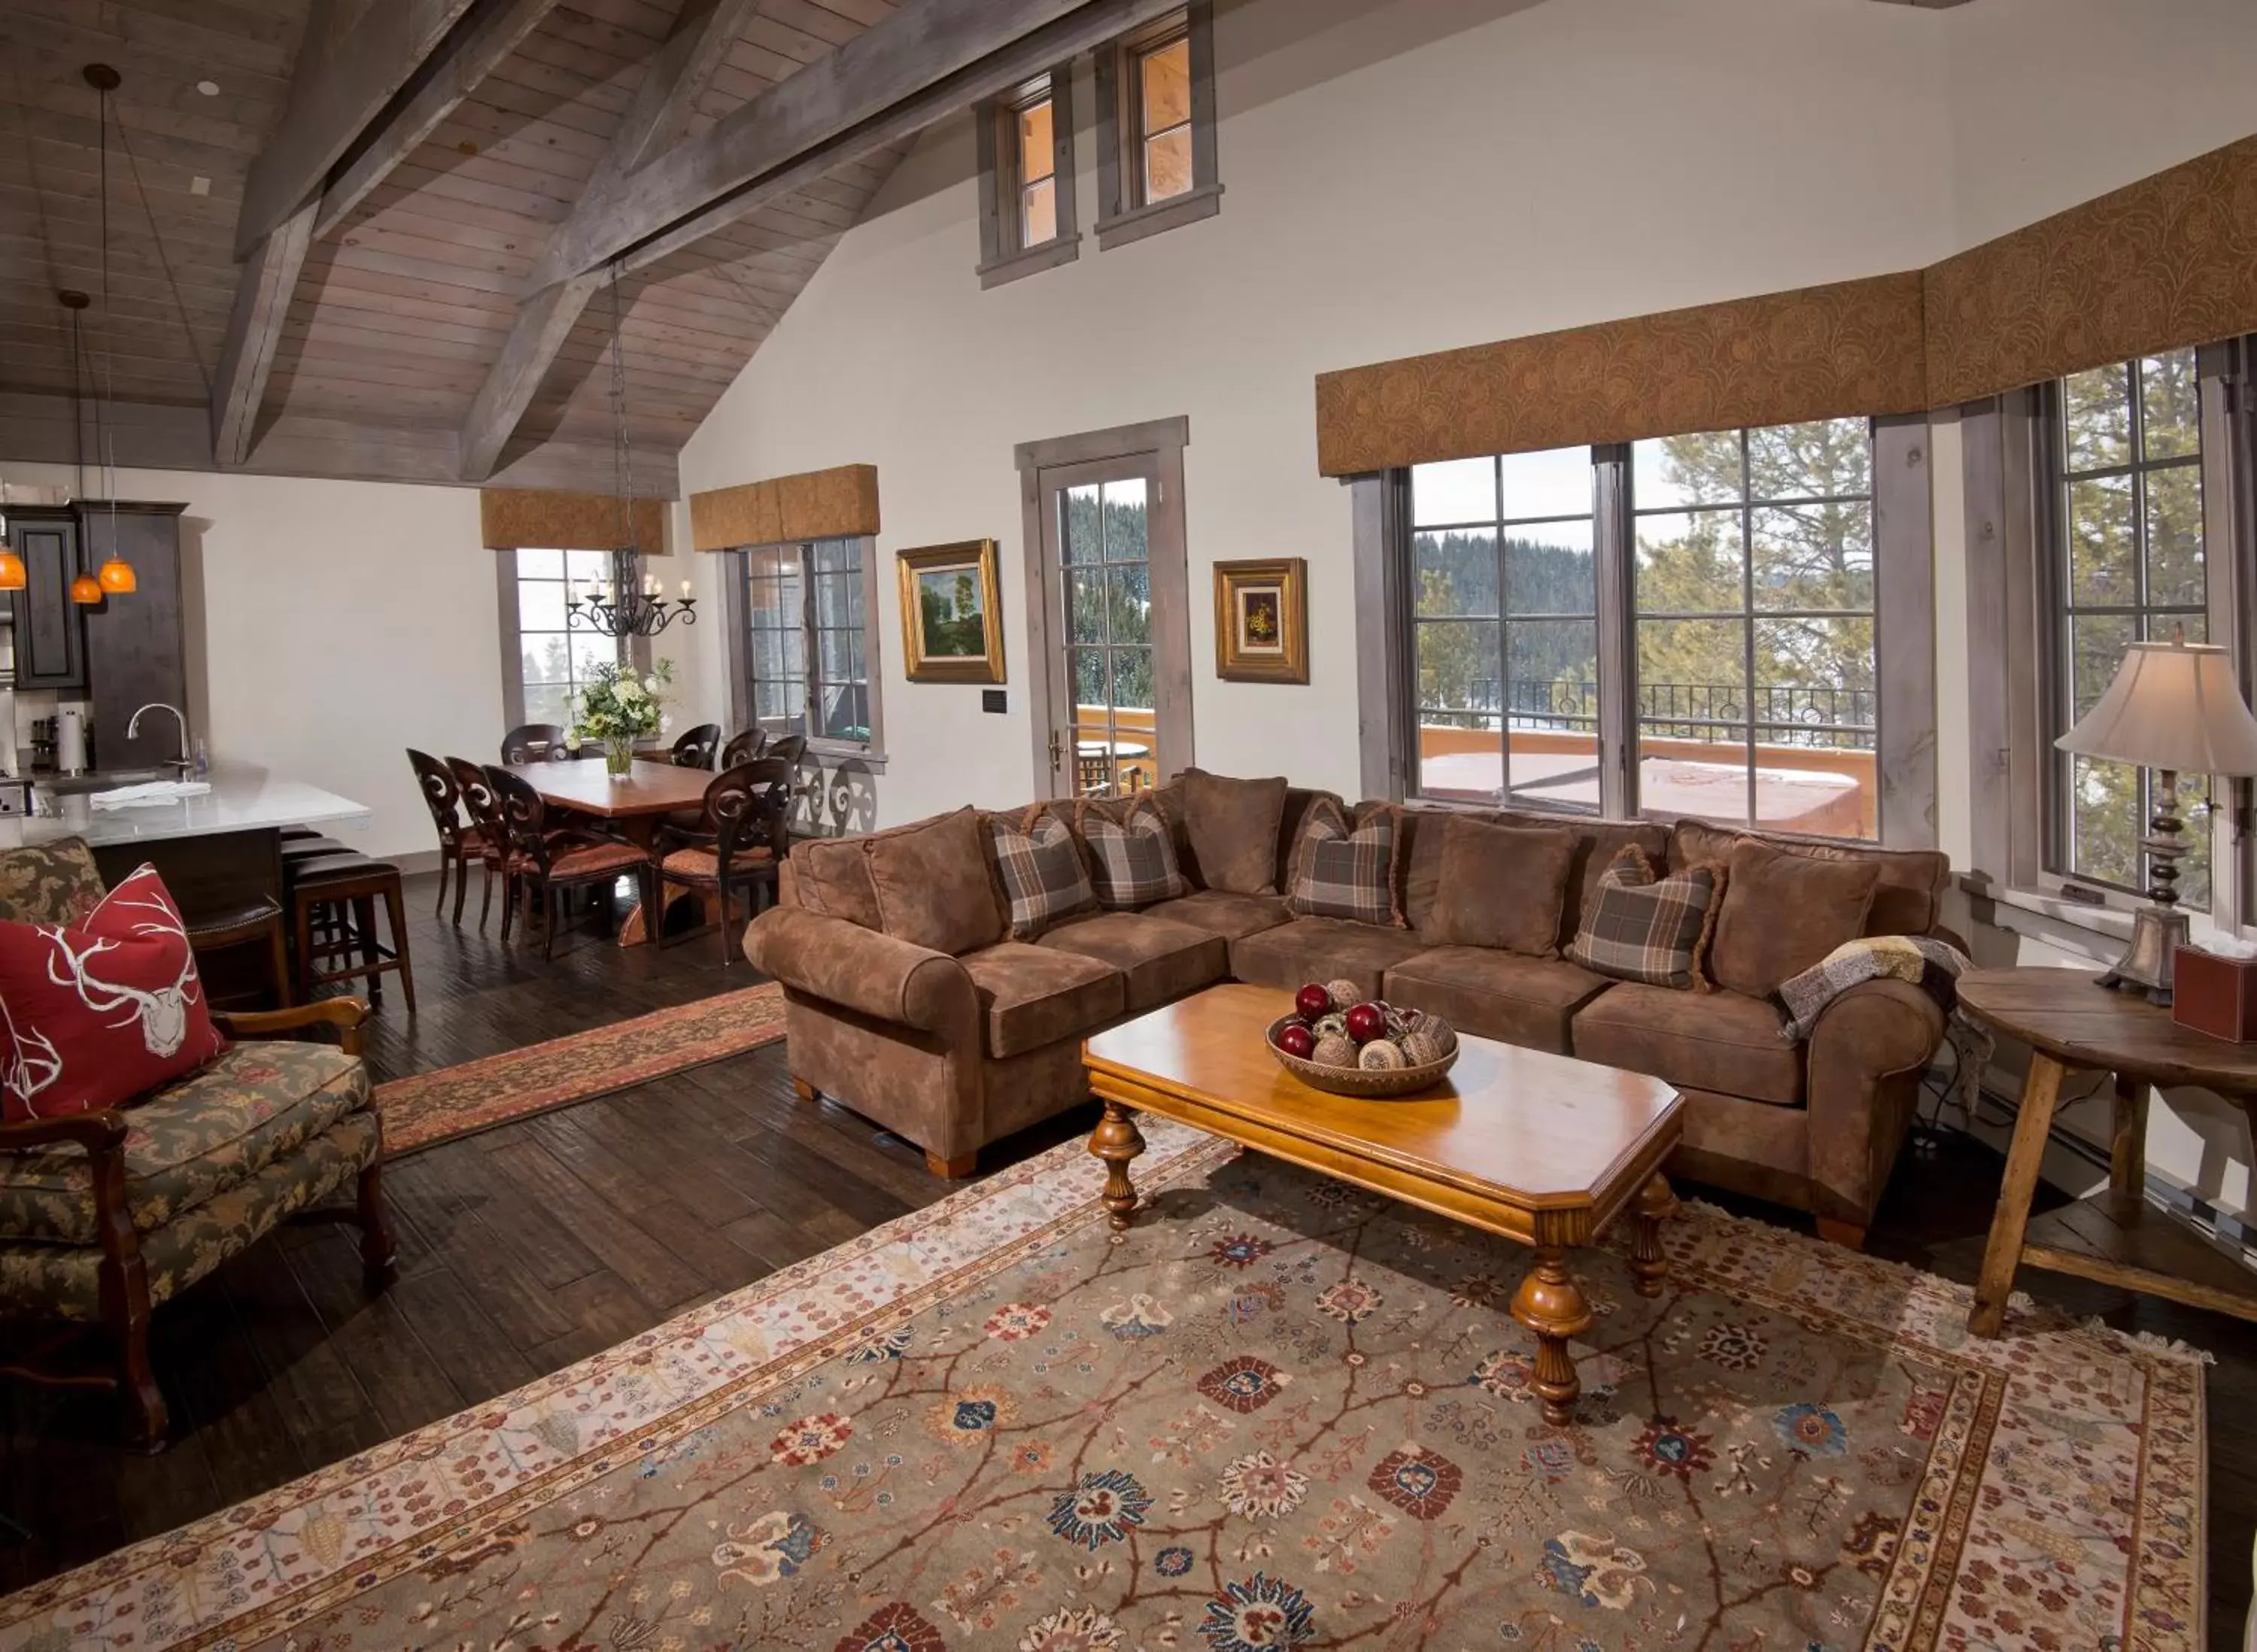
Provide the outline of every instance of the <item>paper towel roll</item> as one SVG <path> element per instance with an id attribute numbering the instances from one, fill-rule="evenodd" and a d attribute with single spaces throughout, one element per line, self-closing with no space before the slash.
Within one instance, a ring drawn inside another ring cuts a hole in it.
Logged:
<path id="1" fill-rule="evenodd" d="M 57 767 L 66 775 L 83 774 L 87 767 L 83 709 L 74 705 L 59 706 L 56 715 Z"/>

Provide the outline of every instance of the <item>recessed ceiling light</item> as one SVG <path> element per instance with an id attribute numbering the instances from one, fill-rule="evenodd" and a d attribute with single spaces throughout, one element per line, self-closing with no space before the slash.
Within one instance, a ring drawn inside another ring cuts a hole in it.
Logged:
<path id="1" fill-rule="evenodd" d="M 192 177 L 189 194 L 195 196 L 205 196 L 209 194 L 210 180 L 207 176 L 198 175 Z"/>
<path id="2" fill-rule="evenodd" d="M 216 82 L 208 79 L 196 82 L 195 89 L 204 96 L 216 96 L 221 89 Z"/>

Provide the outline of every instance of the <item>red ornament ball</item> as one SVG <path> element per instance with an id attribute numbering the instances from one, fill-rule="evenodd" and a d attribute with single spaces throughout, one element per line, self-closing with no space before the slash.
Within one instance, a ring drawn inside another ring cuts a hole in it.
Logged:
<path id="1" fill-rule="evenodd" d="M 1329 991 L 1320 984 L 1304 985 L 1298 992 L 1295 999 L 1297 1012 L 1305 1021 L 1313 1023 L 1332 1012 L 1333 1006 Z"/>
<path id="2" fill-rule="evenodd" d="M 1277 1034 L 1277 1045 L 1286 1054 L 1305 1060 L 1312 1056 L 1316 1042 L 1315 1035 L 1308 1026 L 1298 1023 L 1289 1023 Z"/>
<path id="3" fill-rule="evenodd" d="M 1365 1002 L 1352 1006 L 1346 1013 L 1346 1026 L 1349 1036 L 1360 1046 L 1383 1035 L 1386 1029 L 1385 1012 L 1377 1003 Z"/>

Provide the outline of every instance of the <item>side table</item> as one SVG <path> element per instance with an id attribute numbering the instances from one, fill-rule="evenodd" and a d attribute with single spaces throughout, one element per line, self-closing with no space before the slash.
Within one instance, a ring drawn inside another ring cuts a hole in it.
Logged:
<path id="1" fill-rule="evenodd" d="M 2023 967 L 1970 971 L 1957 983 L 1960 1009 L 1999 1034 L 2027 1044 L 2034 1051 L 1969 1324 L 1974 1335 L 1998 1336 L 2020 1265 L 2046 1268 L 2257 1320 L 2257 1276 L 2193 1226 L 2146 1205 L 2144 1144 L 2150 1085 L 2186 1085 L 2210 1089 L 2250 1110 L 2257 1101 L 2257 1044 L 2232 1044 L 2181 1027 L 2145 997 L 2099 986 L 2096 974 L 2072 969 Z M 2032 1220 L 2030 1209 L 2063 1078 L 2071 1070 L 2107 1071 L 2115 1081 L 2110 1184 L 2106 1191 Z"/>

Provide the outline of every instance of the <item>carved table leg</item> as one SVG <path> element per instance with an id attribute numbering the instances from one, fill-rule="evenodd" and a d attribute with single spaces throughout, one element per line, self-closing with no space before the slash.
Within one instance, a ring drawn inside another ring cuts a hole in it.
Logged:
<path id="1" fill-rule="evenodd" d="M 1108 1174 L 1102 1199 L 1113 1230 L 1124 1232 L 1129 1225 L 1138 1201 L 1128 1175 L 1128 1165 L 1147 1147 L 1128 1109 L 1116 1101 L 1106 1100 L 1102 1116 L 1093 1133 L 1088 1149 L 1106 1163 Z"/>
<path id="2" fill-rule="evenodd" d="M 379 1160 L 367 1165 L 358 1175 L 356 1218 L 361 1232 L 360 1246 L 364 1288 L 372 1294 L 386 1288 L 396 1275 L 396 1250 L 382 1191 L 382 1161 Z"/>
<path id="3" fill-rule="evenodd" d="M 1660 1224 L 1676 1212 L 1677 1201 L 1665 1177 L 1656 1173 L 1641 1190 L 1632 1206 L 1633 1225 L 1631 1266 L 1636 1291 L 1648 1299 L 1660 1296 L 1667 1277 L 1667 1261 L 1661 1244 Z"/>
<path id="4" fill-rule="evenodd" d="M 1595 1321 L 1588 1299 L 1565 1267 L 1565 1252 L 1560 1246 L 1539 1246 L 1536 1248 L 1534 1263 L 1515 1295 L 1511 1310 L 1515 1319 L 1536 1334 L 1538 1346 L 1532 1387 L 1542 1402 L 1546 1422 L 1559 1427 L 1569 1425 L 1581 1380 L 1567 1346 L 1570 1339 L 1587 1331 Z"/>

